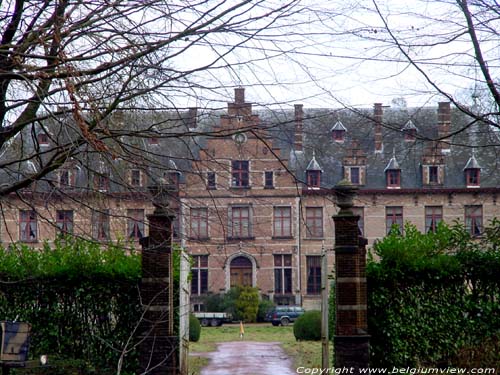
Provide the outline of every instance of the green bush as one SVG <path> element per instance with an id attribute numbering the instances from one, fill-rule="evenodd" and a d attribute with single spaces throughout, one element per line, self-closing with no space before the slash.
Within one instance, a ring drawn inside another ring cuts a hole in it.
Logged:
<path id="1" fill-rule="evenodd" d="M 195 342 L 199 341 L 201 333 L 201 326 L 199 320 L 192 314 L 190 314 L 189 319 L 189 341 L 194 342 Z"/>
<path id="2" fill-rule="evenodd" d="M 444 366 L 477 367 L 478 363 L 486 367 L 500 367 L 500 347 L 497 343 L 500 337 L 500 250 L 500 222 L 494 219 L 482 238 L 473 240 L 462 225 L 456 224 L 450 227 L 440 224 L 436 233 L 421 234 L 414 226 L 407 224 L 403 235 L 393 233 L 374 245 L 374 251 L 381 260 L 369 262 L 367 267 L 368 289 L 368 311 L 371 352 L 371 366 L 376 367 L 404 367 L 424 364 L 431 367 Z M 487 356 L 484 349 L 485 343 L 489 343 Z"/>
<path id="3" fill-rule="evenodd" d="M 249 287 L 242 287 L 239 294 L 238 298 L 236 299 L 235 308 L 237 319 L 241 320 L 245 322 L 256 322 L 259 304 L 259 297 L 257 288 Z"/>
<path id="4" fill-rule="evenodd" d="M 311 311 L 307 311 L 295 321 L 293 328 L 294 335 L 297 340 L 312 340 L 316 341 L 321 339 L 321 312 L 316 310 Z"/>
<path id="5" fill-rule="evenodd" d="M 274 308 L 274 303 L 271 301 L 267 299 L 262 299 L 259 303 L 258 307 L 257 320 L 259 322 L 264 322 L 267 312 Z"/>

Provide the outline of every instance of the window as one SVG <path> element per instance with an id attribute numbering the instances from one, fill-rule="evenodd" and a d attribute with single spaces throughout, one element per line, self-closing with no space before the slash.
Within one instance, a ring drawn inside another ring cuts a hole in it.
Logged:
<path id="1" fill-rule="evenodd" d="M 271 171 L 265 171 L 264 174 L 264 187 L 267 188 L 273 188 L 274 186 L 274 173 Z"/>
<path id="2" fill-rule="evenodd" d="M 74 186 L 74 177 L 73 172 L 67 169 L 64 169 L 59 171 L 59 187 L 61 188 L 65 188 L 69 187 Z"/>
<path id="3" fill-rule="evenodd" d="M 352 210 L 353 214 L 359 216 L 358 225 L 361 235 L 364 235 L 364 208 L 362 207 L 353 207 Z"/>
<path id="4" fill-rule="evenodd" d="M 232 187 L 249 187 L 249 161 L 232 161 Z"/>
<path id="5" fill-rule="evenodd" d="M 386 232 L 388 235 L 393 227 L 393 226 L 397 226 L 397 231 L 402 234 L 403 228 L 403 208 L 399 206 L 395 206 L 397 207 L 386 207 Z"/>
<path id="6" fill-rule="evenodd" d="M 430 166 L 428 167 L 429 179 L 429 184 L 435 184 L 439 183 L 438 167 L 436 166 Z"/>
<path id="7" fill-rule="evenodd" d="M 387 170 L 386 175 L 387 183 L 387 187 L 400 187 L 400 170 L 394 169 L 390 170 Z"/>
<path id="8" fill-rule="evenodd" d="M 274 292 L 277 294 L 292 294 L 292 255 L 287 254 L 279 255 L 274 255 L 274 277 L 275 281 Z"/>
<path id="9" fill-rule="evenodd" d="M 480 169 L 476 168 L 472 168 L 470 169 L 466 169 L 466 185 L 470 187 L 471 186 L 479 186 L 480 184 Z"/>
<path id="10" fill-rule="evenodd" d="M 425 233 L 434 232 L 437 230 L 438 225 L 443 219 L 442 206 L 426 206 L 425 209 Z"/>
<path id="11" fill-rule="evenodd" d="M 176 212 L 172 222 L 172 236 L 174 240 L 179 239 L 180 237 L 181 232 L 180 221 L 180 217 L 179 212 Z"/>
<path id="12" fill-rule="evenodd" d="M 109 211 L 104 209 L 102 212 L 93 212 L 92 223 L 92 234 L 95 239 L 101 241 L 106 241 L 110 239 Z"/>
<path id="13" fill-rule="evenodd" d="M 207 293 L 208 289 L 208 255 L 193 255 L 193 265 L 191 271 L 191 295 L 197 295 Z"/>
<path id="14" fill-rule="evenodd" d="M 230 215 L 231 221 L 230 225 L 231 229 L 231 238 L 247 238 L 251 237 L 251 230 L 250 207 L 248 206 L 232 206 Z"/>
<path id="15" fill-rule="evenodd" d="M 173 185 L 178 188 L 179 187 L 180 179 L 180 172 L 176 171 L 171 171 L 173 172 L 167 172 L 165 176 L 169 184 Z"/>
<path id="16" fill-rule="evenodd" d="M 343 130 L 332 130 L 332 136 L 334 141 L 339 142 L 343 142 L 344 140 L 345 131 Z"/>
<path id="17" fill-rule="evenodd" d="M 483 221 L 482 205 L 474 205 L 472 206 L 465 206 L 465 222 L 467 231 L 473 236 L 477 236 L 482 233 Z"/>
<path id="18" fill-rule="evenodd" d="M 274 207 L 273 228 L 273 237 L 278 238 L 284 238 L 292 236 L 291 227 L 291 207 Z"/>
<path id="19" fill-rule="evenodd" d="M 130 173 L 130 182 L 131 186 L 139 187 L 142 186 L 141 179 L 141 173 L 139 169 L 132 169 Z"/>
<path id="20" fill-rule="evenodd" d="M 74 233 L 73 232 L 73 217 L 74 215 L 73 210 L 57 210 L 56 213 L 56 221 L 57 233 L 60 234 L 65 235 Z"/>
<path id="21" fill-rule="evenodd" d="M 152 145 L 158 145 L 159 143 L 159 138 L 157 137 L 150 137 L 149 140 L 149 144 Z"/>
<path id="22" fill-rule="evenodd" d="M 323 211 L 322 207 L 306 207 L 306 236 L 309 238 L 323 238 Z"/>
<path id="23" fill-rule="evenodd" d="M 37 213 L 33 210 L 20 210 L 19 214 L 20 216 L 20 233 L 19 237 L 20 241 L 29 242 L 34 242 L 38 240 L 37 231 Z"/>
<path id="24" fill-rule="evenodd" d="M 47 134 L 42 132 L 43 133 L 38 133 L 37 138 L 38 144 L 44 146 L 48 145 L 49 141 L 48 135 Z"/>
<path id="25" fill-rule="evenodd" d="M 215 172 L 207 172 L 207 189 L 211 190 L 215 190 L 216 188 L 216 176 Z"/>
<path id="26" fill-rule="evenodd" d="M 109 177 L 105 175 L 99 174 L 98 174 L 94 176 L 94 183 L 95 189 L 97 189 L 99 191 L 108 191 L 109 187 Z"/>
<path id="27" fill-rule="evenodd" d="M 353 184 L 360 184 L 360 168 L 358 167 L 351 167 L 350 170 L 350 182 Z"/>
<path id="28" fill-rule="evenodd" d="M 319 188 L 321 183 L 321 171 L 317 170 L 309 170 L 311 171 L 307 171 L 307 185 L 310 187 L 314 187 Z"/>
<path id="29" fill-rule="evenodd" d="M 141 239 L 144 235 L 144 209 L 127 209 L 127 238 L 138 241 L 137 240 Z"/>
<path id="30" fill-rule="evenodd" d="M 417 129 L 405 129 L 404 132 L 404 139 L 406 142 L 415 141 L 416 139 L 416 137 Z"/>
<path id="31" fill-rule="evenodd" d="M 208 208 L 191 208 L 190 212 L 191 214 L 191 223 L 190 234 L 191 238 L 198 239 L 208 239 Z"/>
<path id="32" fill-rule="evenodd" d="M 321 256 L 306 256 L 307 270 L 307 294 L 315 295 L 320 294 L 321 290 Z"/>

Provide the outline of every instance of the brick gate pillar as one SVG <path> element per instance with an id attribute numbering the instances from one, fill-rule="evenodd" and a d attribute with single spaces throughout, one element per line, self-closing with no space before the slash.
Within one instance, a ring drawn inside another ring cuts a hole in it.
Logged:
<path id="1" fill-rule="evenodd" d="M 368 368 L 369 358 L 369 336 L 367 332 L 367 295 L 366 272 L 366 247 L 367 241 L 360 234 L 358 226 L 359 216 L 354 215 L 351 209 L 353 205 L 353 199 L 358 189 L 347 181 L 343 180 L 333 189 L 337 200 L 336 204 L 340 209 L 337 215 L 333 216 L 335 227 L 335 268 L 336 302 L 336 322 L 334 342 L 335 358 L 335 368 L 354 368 L 352 374 L 359 374 L 359 368 Z"/>
<path id="2" fill-rule="evenodd" d="M 138 374 L 159 375 L 173 375 L 178 373 L 178 356 L 179 342 L 178 337 L 174 335 L 173 292 L 172 251 L 172 222 L 175 217 L 170 203 L 172 198 L 177 192 L 175 185 L 154 185 L 149 188 L 155 208 L 153 214 L 147 216 L 149 223 L 149 237 L 141 238 L 142 252 L 142 275 L 140 291 L 143 313 L 138 329 L 139 347 L 139 367 Z"/>

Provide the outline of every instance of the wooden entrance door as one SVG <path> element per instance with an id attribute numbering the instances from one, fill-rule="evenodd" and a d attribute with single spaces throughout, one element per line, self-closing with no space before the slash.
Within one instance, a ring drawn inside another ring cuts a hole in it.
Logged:
<path id="1" fill-rule="evenodd" d="M 252 286 L 252 265 L 251 261 L 247 258 L 243 256 L 239 256 L 231 261 L 230 268 L 230 286 Z"/>

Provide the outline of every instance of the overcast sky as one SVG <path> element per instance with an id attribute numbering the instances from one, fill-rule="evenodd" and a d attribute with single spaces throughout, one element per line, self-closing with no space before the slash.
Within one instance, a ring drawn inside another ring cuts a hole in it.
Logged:
<path id="1" fill-rule="evenodd" d="M 201 89 L 198 100 L 190 99 L 188 105 L 204 105 L 202 98 L 218 98 L 222 103 L 232 96 L 232 87 L 240 84 L 247 88 L 247 100 L 264 105 L 276 103 L 285 107 L 294 103 L 302 103 L 309 107 L 338 107 L 344 104 L 359 107 L 370 107 L 375 101 L 390 105 L 394 98 L 403 97 L 409 106 L 422 105 L 434 105 L 438 101 L 446 100 L 415 67 L 409 64 L 403 53 L 396 48 L 393 37 L 402 42 L 406 53 L 419 62 L 419 66 L 428 77 L 447 93 L 463 100 L 471 100 L 469 91 L 473 88 L 479 71 L 471 55 L 472 47 L 468 34 L 464 33 L 465 20 L 454 0 L 387 0 L 367 1 L 332 0 L 320 3 L 316 1 L 302 1 L 297 7 L 308 6 L 295 15 L 295 25 L 291 27 L 281 26 L 267 31 L 265 37 L 242 48 L 237 48 L 234 55 L 224 61 L 231 64 L 252 60 L 249 64 L 234 65 L 230 70 L 205 73 L 198 76 L 201 85 L 216 88 L 217 94 Z M 183 59 L 183 63 L 194 65 L 204 58 L 215 55 L 214 50 L 228 48 L 236 39 L 221 35 L 214 36 L 218 44 L 199 48 Z M 500 51 L 497 38 L 483 45 L 489 60 L 490 69 L 497 71 Z M 393 36 L 384 29 L 384 19 L 388 24 Z M 458 35 L 453 42 L 449 40 Z"/>

